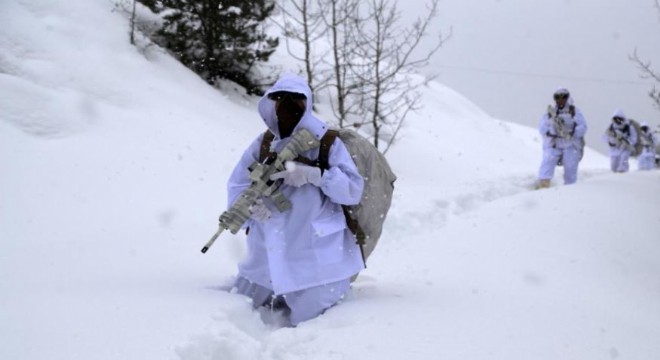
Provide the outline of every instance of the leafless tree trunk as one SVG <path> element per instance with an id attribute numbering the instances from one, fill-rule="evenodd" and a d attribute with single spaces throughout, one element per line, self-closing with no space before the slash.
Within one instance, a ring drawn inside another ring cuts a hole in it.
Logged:
<path id="1" fill-rule="evenodd" d="M 359 4 L 359 0 L 328 0 L 323 11 L 324 15 L 324 22 L 329 31 L 332 56 L 332 61 L 330 62 L 331 74 L 328 85 L 334 88 L 334 93 L 337 102 L 333 109 L 339 121 L 339 127 L 344 127 L 351 111 L 347 103 L 347 99 L 350 95 L 352 91 L 348 77 L 348 72 L 352 52 L 355 46 L 355 44 L 351 37 L 354 32 L 351 27 Z"/>
<path id="2" fill-rule="evenodd" d="M 133 0 L 132 5 L 132 10 L 130 20 L 130 27 L 131 25 L 130 34 L 130 43 L 131 45 L 135 45 L 135 35 L 134 37 L 135 32 L 135 28 L 136 8 L 136 1 L 138 0 Z"/>
<path id="3" fill-rule="evenodd" d="M 391 147 L 409 112 L 420 108 L 420 93 L 415 89 L 425 82 L 419 78 L 415 80 L 414 71 L 428 63 L 430 59 L 448 38 L 439 35 L 433 47 L 422 55 L 416 55 L 415 51 L 427 33 L 427 29 L 432 19 L 437 16 L 438 0 L 431 0 L 424 16 L 408 27 L 399 27 L 400 13 L 394 0 L 369 0 L 368 4 L 363 4 L 368 17 L 356 21 L 355 27 L 357 39 L 356 57 L 363 60 L 359 63 L 351 63 L 351 72 L 361 88 L 359 103 L 365 116 L 363 125 L 370 124 L 374 145 L 385 153 Z"/>
<path id="4" fill-rule="evenodd" d="M 636 49 L 631 56 L 630 54 L 630 59 L 635 63 L 640 71 L 640 75 L 642 78 L 649 79 L 653 80 L 655 84 L 652 89 L 648 93 L 653 102 L 656 109 L 660 111 L 660 72 L 657 72 L 653 67 L 651 61 L 643 60 L 638 54 Z M 660 14 L 660 0 L 654 0 L 655 6 Z"/>
<path id="5" fill-rule="evenodd" d="M 427 52 L 421 54 L 415 51 L 427 34 L 428 27 L 437 14 L 439 0 L 430 0 L 425 15 L 409 26 L 400 26 L 400 15 L 395 0 L 297 0 L 281 0 L 279 7 L 283 16 L 282 26 L 287 37 L 287 47 L 291 55 L 304 63 L 308 81 L 313 90 L 329 89 L 331 93 L 332 108 L 338 120 L 339 127 L 354 126 L 371 138 L 375 146 L 385 152 L 391 147 L 408 113 L 420 107 L 420 95 L 415 89 L 426 81 L 413 73 L 427 63 L 447 39 L 439 34 L 437 40 Z M 315 53 L 311 44 L 325 34 L 331 46 L 329 52 Z M 305 50 L 303 56 L 298 56 L 291 51 L 289 39 L 301 42 Z M 312 10 L 312 3 L 316 5 Z"/>
<path id="6" fill-rule="evenodd" d="M 640 71 L 640 77 L 647 79 L 652 79 L 655 83 L 655 84 L 648 94 L 654 103 L 656 109 L 660 110 L 660 72 L 656 72 L 653 68 L 651 62 L 646 60 L 642 60 L 637 53 L 636 49 L 630 57 L 631 60 L 636 63 L 637 66 Z"/>
<path id="7" fill-rule="evenodd" d="M 284 0 L 277 3 L 278 8 L 282 16 L 282 23 L 277 23 L 284 31 L 286 40 L 287 50 L 292 57 L 299 61 L 303 62 L 308 83 L 314 93 L 318 86 L 322 81 L 316 82 L 320 77 L 316 65 L 318 62 L 313 51 L 313 43 L 324 35 L 327 30 L 324 26 L 321 15 L 321 9 L 319 5 L 319 1 L 305 0 Z M 298 41 L 304 45 L 303 55 L 301 55 L 291 48 L 290 39 Z"/>

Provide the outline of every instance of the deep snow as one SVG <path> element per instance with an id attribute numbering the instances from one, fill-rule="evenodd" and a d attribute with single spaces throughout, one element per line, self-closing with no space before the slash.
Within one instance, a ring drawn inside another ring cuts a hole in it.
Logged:
<path id="1" fill-rule="evenodd" d="M 442 84 L 431 83 L 423 89 L 424 108 L 410 117 L 401 138 L 387 155 L 399 177 L 393 204 L 381 243 L 345 301 L 320 317 L 292 329 L 266 326 L 244 298 L 224 291 L 244 251 L 243 236 L 223 235 L 205 256 L 198 251 L 215 230 L 217 217 L 225 205 L 227 176 L 245 147 L 264 128 L 256 112 L 256 99 L 246 97 L 227 84 L 219 91 L 211 88 L 155 46 L 131 47 L 127 40 L 125 16 L 106 1 L 71 1 L 63 2 L 7 0 L 0 9 L 0 101 L 0 358 L 5 359 L 392 359 L 658 359 L 660 351 L 660 172 L 609 174 L 607 158 L 590 149 L 584 157 L 578 184 L 564 188 L 557 179 L 550 190 L 531 191 L 540 158 L 540 140 L 535 130 L 490 117 L 470 101 Z"/>

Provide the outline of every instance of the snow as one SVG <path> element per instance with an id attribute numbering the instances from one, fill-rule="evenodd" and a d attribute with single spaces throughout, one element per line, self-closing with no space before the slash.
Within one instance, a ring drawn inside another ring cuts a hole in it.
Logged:
<path id="1" fill-rule="evenodd" d="M 138 37 L 138 48 L 128 44 L 126 16 L 110 2 L 73 0 L 65 2 L 7 0 L 0 9 L 0 115 L 0 358 L 22 360 L 51 359 L 429 359 L 660 359 L 660 172 L 610 174 L 606 157 L 588 148 L 575 186 L 561 186 L 561 169 L 549 190 L 532 191 L 540 156 L 540 139 L 535 129 L 490 117 L 474 103 L 444 85 L 432 82 L 424 90 L 423 109 L 411 115 L 388 159 L 398 176 L 395 197 L 381 242 L 345 300 L 321 316 L 292 329 L 265 325 L 246 299 L 226 291 L 244 251 L 244 236 L 223 234 L 205 256 L 198 252 L 213 233 L 226 200 L 225 183 L 244 148 L 264 127 L 256 112 L 256 100 L 227 84 L 216 91 L 156 47 Z"/>

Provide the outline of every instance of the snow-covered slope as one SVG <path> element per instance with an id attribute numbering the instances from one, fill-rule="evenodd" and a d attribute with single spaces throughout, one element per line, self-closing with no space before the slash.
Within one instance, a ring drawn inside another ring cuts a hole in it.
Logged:
<path id="1" fill-rule="evenodd" d="M 393 206 L 381 243 L 345 301 L 325 314 L 294 329 L 277 329 L 263 323 L 244 298 L 222 290 L 229 283 L 244 249 L 242 236 L 223 235 L 205 256 L 198 251 L 215 229 L 217 217 L 225 205 L 225 180 L 244 148 L 263 128 L 253 100 L 228 87 L 215 91 L 155 46 L 135 48 L 128 44 L 126 19 L 110 2 L 77 0 L 64 2 L 7 0 L 0 5 L 0 51 L 0 309 L 0 359 L 355 359 L 431 359 L 588 359 L 605 358 L 654 359 L 660 357 L 660 288 L 657 280 L 660 274 L 660 173 L 608 174 L 607 159 L 589 150 L 584 159 L 578 185 L 530 192 L 540 157 L 540 143 L 535 130 L 490 118 L 466 98 L 434 82 L 424 89 L 424 109 L 410 117 L 400 140 L 387 155 L 399 177 Z"/>

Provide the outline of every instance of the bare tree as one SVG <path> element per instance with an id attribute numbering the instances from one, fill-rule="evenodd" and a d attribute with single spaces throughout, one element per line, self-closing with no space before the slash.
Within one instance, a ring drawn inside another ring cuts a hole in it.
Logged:
<path id="1" fill-rule="evenodd" d="M 274 21 L 285 33 L 287 52 L 295 59 L 302 62 L 308 82 L 314 93 L 318 93 L 324 90 L 331 90 L 330 101 L 340 127 L 344 127 L 344 122 L 350 112 L 345 100 L 350 94 L 347 85 L 348 65 L 351 43 L 348 36 L 350 23 L 359 4 L 359 0 L 280 0 L 278 4 L 278 9 L 281 14 L 281 21 Z M 330 48 L 314 47 L 318 40 L 325 37 L 329 43 L 317 42 L 321 44 L 329 44 Z M 292 47 L 298 44 L 302 44 L 303 52 Z"/>
<path id="2" fill-rule="evenodd" d="M 130 43 L 131 45 L 135 45 L 135 37 L 136 7 L 136 0 L 132 0 L 132 9 L 130 19 Z"/>
<path id="3" fill-rule="evenodd" d="M 352 37 L 353 33 L 352 26 L 356 20 L 356 13 L 359 7 L 359 0 L 328 0 L 323 11 L 325 24 L 329 31 L 329 37 L 332 55 L 330 64 L 331 74 L 327 84 L 333 88 L 336 101 L 332 108 L 338 119 L 339 127 L 344 127 L 349 115 L 355 112 L 346 101 L 357 88 L 356 84 L 351 82 L 348 77 L 350 67 L 350 63 L 356 43 Z"/>
<path id="4" fill-rule="evenodd" d="M 317 79 L 321 77 L 319 69 L 317 71 L 318 55 L 314 54 L 313 44 L 324 35 L 327 30 L 322 20 L 321 13 L 321 2 L 309 0 L 284 0 L 277 3 L 277 8 L 281 13 L 282 19 L 281 23 L 276 22 L 284 31 L 288 53 L 297 60 L 303 62 L 308 83 L 313 92 L 317 89 Z M 304 45 L 302 56 L 291 47 L 290 39 L 296 40 Z"/>
<path id="5" fill-rule="evenodd" d="M 136 0 L 115 0 L 114 5 L 113 12 L 117 11 L 128 16 L 129 24 L 129 40 L 131 45 L 135 45 L 136 18 Z M 129 2 L 133 4 L 129 5 Z M 132 8 L 129 10 L 129 6 Z"/>
<path id="6" fill-rule="evenodd" d="M 653 67 L 651 61 L 642 59 L 638 54 L 636 48 L 633 53 L 629 58 L 635 63 L 640 71 L 640 76 L 645 79 L 649 79 L 653 80 L 655 84 L 649 92 L 649 96 L 652 100 L 654 102 L 654 106 L 660 111 L 660 72 L 657 72 Z M 660 0 L 654 0 L 654 5 L 660 14 Z"/>
<path id="7" fill-rule="evenodd" d="M 423 53 L 418 48 L 427 34 L 429 26 L 437 14 L 439 0 L 429 0 L 425 15 L 409 26 L 400 25 L 401 16 L 395 0 L 318 0 L 314 2 L 309 0 L 281 0 L 279 7 L 283 16 L 282 26 L 287 38 L 287 47 L 292 55 L 305 64 L 308 81 L 313 90 L 327 90 L 339 127 L 353 126 L 372 139 L 375 146 L 386 152 L 393 143 L 408 113 L 420 107 L 420 95 L 415 89 L 426 81 L 420 76 L 415 75 L 416 70 L 425 65 L 447 39 L 440 34 L 430 49 Z M 304 55 L 293 54 L 288 43 L 289 38 L 301 42 L 304 47 Z M 313 43 L 323 35 L 327 36 L 330 50 L 312 48 Z"/>
<path id="8" fill-rule="evenodd" d="M 637 53 L 637 49 L 630 57 L 631 60 L 636 63 L 637 66 L 640 71 L 640 76 L 645 79 L 649 79 L 654 80 L 655 84 L 649 92 L 648 94 L 654 103 L 656 109 L 660 110 L 660 72 L 656 72 L 653 68 L 651 62 L 647 60 L 642 60 Z"/>
<path id="9" fill-rule="evenodd" d="M 416 20 L 410 27 L 400 27 L 400 13 L 394 0 L 370 0 L 362 6 L 367 15 L 365 19 L 356 19 L 354 26 L 357 45 L 354 55 L 361 61 L 350 63 L 351 74 L 361 90 L 357 102 L 360 106 L 364 117 L 361 125 L 369 124 L 374 145 L 385 153 L 392 145 L 408 113 L 420 108 L 420 93 L 416 90 L 424 81 L 414 76 L 414 72 L 426 64 L 448 38 L 439 35 L 434 45 L 426 53 L 418 55 L 415 51 L 426 35 L 429 24 L 437 16 L 438 0 L 431 0 L 427 7 L 426 15 Z"/>

